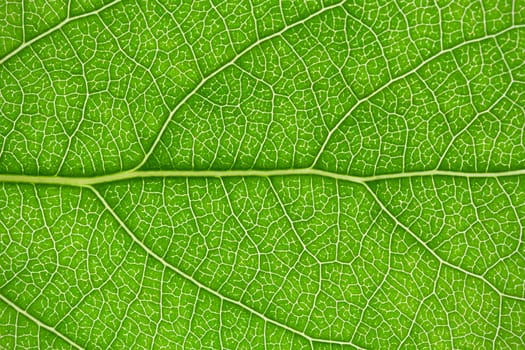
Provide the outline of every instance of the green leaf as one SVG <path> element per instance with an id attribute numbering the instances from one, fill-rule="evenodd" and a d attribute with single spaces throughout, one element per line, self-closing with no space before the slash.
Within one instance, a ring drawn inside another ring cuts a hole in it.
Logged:
<path id="1" fill-rule="evenodd" d="M 525 5 L 518 1 L 427 1 L 359 2 L 207 1 L 119 0 L 39 1 L 10 1 L 0 4 L 0 348 L 179 349 L 395 349 L 516 349 L 525 347 Z"/>

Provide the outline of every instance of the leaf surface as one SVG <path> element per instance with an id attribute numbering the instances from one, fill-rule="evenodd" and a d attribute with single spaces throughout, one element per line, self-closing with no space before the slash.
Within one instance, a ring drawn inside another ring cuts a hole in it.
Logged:
<path id="1" fill-rule="evenodd" d="M 96 1 L 6 2 L 0 20 L 0 348 L 91 348 L 388 349 L 392 348 L 515 349 L 525 346 L 525 110 L 525 6 L 518 1 L 339 2 L 327 1 L 289 2 L 269 1 L 178 1 Z"/>

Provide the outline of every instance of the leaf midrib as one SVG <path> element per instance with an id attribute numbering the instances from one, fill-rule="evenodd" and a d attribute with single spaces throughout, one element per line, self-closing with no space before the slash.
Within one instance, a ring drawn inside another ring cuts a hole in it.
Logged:
<path id="1" fill-rule="evenodd" d="M 258 170 L 254 169 L 248 170 L 155 170 L 149 171 L 133 170 L 120 172 L 101 176 L 83 177 L 50 176 L 38 175 L 0 174 L 0 183 L 4 182 L 13 183 L 48 184 L 83 187 L 126 180 L 153 178 L 161 178 L 194 177 L 199 178 L 210 177 L 214 178 L 235 177 L 264 177 L 287 176 L 298 176 L 302 175 L 323 177 L 363 184 L 376 181 L 420 177 L 442 176 L 472 178 L 495 178 L 525 175 L 525 169 L 496 172 L 468 172 L 448 170 L 432 170 L 416 171 L 364 176 L 347 175 L 335 172 L 311 168 L 298 168 L 292 169 Z"/>

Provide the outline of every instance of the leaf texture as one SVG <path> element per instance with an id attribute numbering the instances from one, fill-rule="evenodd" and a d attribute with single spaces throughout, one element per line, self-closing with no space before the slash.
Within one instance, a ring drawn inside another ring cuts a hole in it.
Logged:
<path id="1" fill-rule="evenodd" d="M 0 348 L 113 349 L 517 349 L 525 347 L 525 4 L 519 1 L 221 1 L 6 1 L 0 8 Z"/>

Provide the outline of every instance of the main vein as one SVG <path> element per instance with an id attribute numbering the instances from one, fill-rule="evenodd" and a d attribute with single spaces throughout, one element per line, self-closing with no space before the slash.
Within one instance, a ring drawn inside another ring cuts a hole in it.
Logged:
<path id="1" fill-rule="evenodd" d="M 525 175 L 525 169 L 497 172 L 466 172 L 443 170 L 431 170 L 384 174 L 369 176 L 363 176 L 347 175 L 334 172 L 311 168 L 301 168 L 297 169 L 255 170 L 158 170 L 148 171 L 132 170 L 99 176 L 83 177 L 45 176 L 34 175 L 0 174 L 0 182 L 46 184 L 64 185 L 71 186 L 87 186 L 118 181 L 146 178 L 189 177 L 213 177 L 217 178 L 232 177 L 263 177 L 308 175 L 325 177 L 358 183 L 364 183 L 382 180 L 432 176 L 441 176 L 475 178 L 490 178 L 516 176 Z"/>

